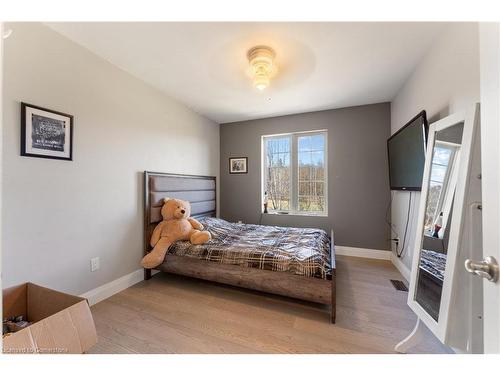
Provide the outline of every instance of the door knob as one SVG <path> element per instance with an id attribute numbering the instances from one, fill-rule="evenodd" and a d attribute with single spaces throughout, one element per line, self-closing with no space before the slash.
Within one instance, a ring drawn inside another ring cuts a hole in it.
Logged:
<path id="1" fill-rule="evenodd" d="M 483 261 L 475 262 L 470 259 L 466 260 L 464 265 L 467 272 L 480 276 L 487 279 L 489 281 L 494 282 L 498 281 L 499 275 L 499 267 L 497 262 L 494 257 L 488 256 L 483 259 Z"/>

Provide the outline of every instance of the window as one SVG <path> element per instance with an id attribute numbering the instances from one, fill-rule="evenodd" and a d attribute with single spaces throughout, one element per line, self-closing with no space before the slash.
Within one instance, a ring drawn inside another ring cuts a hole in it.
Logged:
<path id="1" fill-rule="evenodd" d="M 431 174 L 429 184 L 428 201 L 426 209 L 426 215 L 424 227 L 427 232 L 432 233 L 434 224 L 442 212 L 447 200 L 451 205 L 452 196 L 445 193 L 450 189 L 446 189 L 452 177 L 452 172 L 457 152 L 457 145 L 440 141 L 436 141 L 431 166 Z"/>
<path id="2" fill-rule="evenodd" d="M 267 136 L 263 136 L 263 184 L 262 188 L 264 196 L 267 197 L 268 209 L 269 213 L 281 213 L 315 215 L 327 215 L 327 135 L 326 131 L 319 131 Z"/>

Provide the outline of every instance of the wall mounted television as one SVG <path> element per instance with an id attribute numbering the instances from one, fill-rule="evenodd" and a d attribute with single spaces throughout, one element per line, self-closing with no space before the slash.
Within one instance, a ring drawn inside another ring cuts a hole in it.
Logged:
<path id="1" fill-rule="evenodd" d="M 388 139 L 387 143 L 389 166 L 390 190 L 420 191 L 422 186 L 423 173 L 425 160 L 425 153 L 428 130 L 428 124 L 425 109 L 414 117 L 403 127 Z"/>

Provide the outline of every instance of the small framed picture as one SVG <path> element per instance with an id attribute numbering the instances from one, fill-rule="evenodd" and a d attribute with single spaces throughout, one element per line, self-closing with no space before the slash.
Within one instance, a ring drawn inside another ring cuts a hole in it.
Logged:
<path id="1" fill-rule="evenodd" d="M 235 158 L 229 158 L 229 173 L 232 174 L 243 174 L 248 173 L 248 169 L 247 165 L 248 159 L 247 157 L 239 157 Z"/>
<path id="2" fill-rule="evenodd" d="M 72 160 L 73 122 L 73 116 L 44 108 L 25 103 L 21 103 L 21 156 L 25 156 L 45 158 L 65 160 Z"/>

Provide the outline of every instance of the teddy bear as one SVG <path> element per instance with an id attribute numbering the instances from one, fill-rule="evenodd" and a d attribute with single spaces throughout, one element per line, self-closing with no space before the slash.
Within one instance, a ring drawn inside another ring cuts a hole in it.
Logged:
<path id="1" fill-rule="evenodd" d="M 179 240 L 187 240 L 196 245 L 205 243 L 211 239 L 211 234 L 207 231 L 203 231 L 203 225 L 195 219 L 190 217 L 191 206 L 189 202 L 177 199 L 165 198 L 161 211 L 163 220 L 155 227 L 151 237 L 150 243 L 153 248 L 141 261 L 142 266 L 149 269 L 160 265 L 163 261 L 170 245 Z"/>

